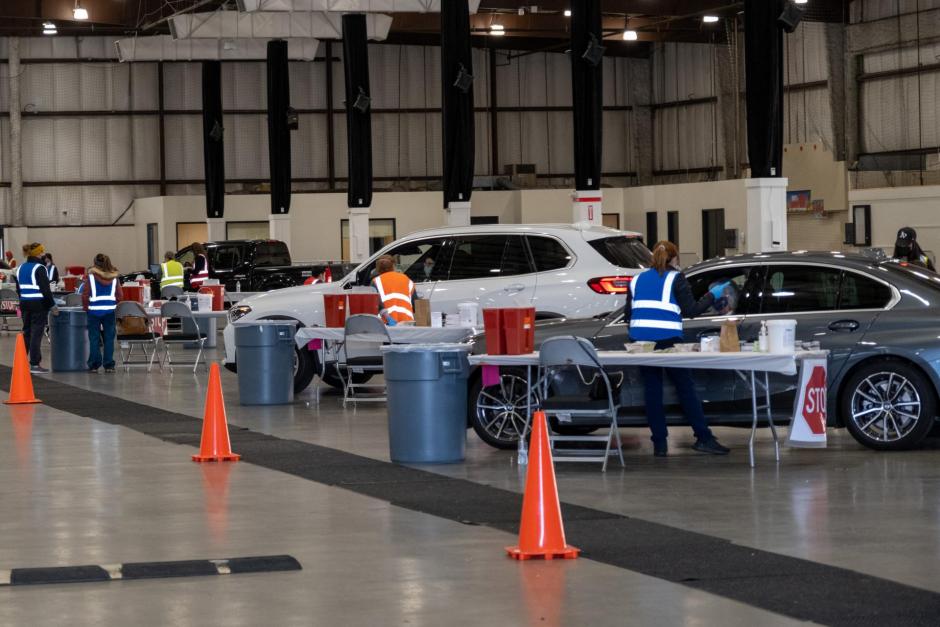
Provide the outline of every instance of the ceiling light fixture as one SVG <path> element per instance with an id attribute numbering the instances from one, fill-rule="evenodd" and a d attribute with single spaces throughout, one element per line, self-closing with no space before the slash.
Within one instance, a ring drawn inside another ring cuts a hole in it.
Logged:
<path id="1" fill-rule="evenodd" d="M 566 9 L 565 11 L 564 9 L 564 17 L 571 17 L 572 13 L 570 9 Z"/>
<path id="2" fill-rule="evenodd" d="M 83 8 L 80 0 L 76 0 L 73 10 L 73 18 L 76 20 L 89 20 L 89 15 L 87 9 Z"/>
<path id="3" fill-rule="evenodd" d="M 44 35 L 57 35 L 57 29 L 55 24 L 51 22 L 44 22 L 43 25 L 43 31 L 42 31 Z"/>
<path id="4" fill-rule="evenodd" d="M 808 0 L 793 0 L 795 4 L 807 4 L 808 2 Z"/>
<path id="5" fill-rule="evenodd" d="M 718 16 L 710 15 L 705 15 L 702 19 L 704 23 L 715 23 L 719 21 L 719 17 Z"/>
<path id="6" fill-rule="evenodd" d="M 490 36 L 501 36 L 505 35 L 504 25 L 500 24 L 490 24 Z"/>
<path id="7" fill-rule="evenodd" d="M 633 30 L 625 30 L 623 33 L 623 40 L 628 41 L 635 41 L 638 39 L 638 35 L 637 31 Z"/>

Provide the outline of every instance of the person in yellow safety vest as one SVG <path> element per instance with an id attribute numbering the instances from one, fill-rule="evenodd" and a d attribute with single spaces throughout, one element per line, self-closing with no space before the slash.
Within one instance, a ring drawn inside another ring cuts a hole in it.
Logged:
<path id="1" fill-rule="evenodd" d="M 165 260 L 161 265 L 161 276 L 160 285 L 161 293 L 164 288 L 171 286 L 177 287 L 184 289 L 184 269 L 181 263 L 175 260 L 174 252 L 168 251 L 164 254 Z"/>
<path id="2" fill-rule="evenodd" d="M 385 255 L 376 260 L 376 276 L 372 281 L 379 294 L 380 298 L 380 314 L 386 323 L 393 326 L 401 322 L 414 321 L 414 312 L 413 303 L 415 296 L 414 284 L 405 274 L 395 271 L 394 259 L 389 255 Z"/>
<path id="3" fill-rule="evenodd" d="M 190 276 L 190 284 L 193 290 L 197 290 L 202 286 L 204 281 L 209 278 L 209 263 L 205 248 L 201 243 L 194 243 L 190 246 L 194 254 L 193 270 Z"/>

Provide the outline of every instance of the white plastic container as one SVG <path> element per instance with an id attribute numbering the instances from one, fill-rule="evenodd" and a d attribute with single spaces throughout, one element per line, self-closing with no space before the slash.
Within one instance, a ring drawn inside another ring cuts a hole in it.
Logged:
<path id="1" fill-rule="evenodd" d="M 470 302 L 466 303 L 459 303 L 458 306 L 460 325 L 464 327 L 474 327 L 478 325 L 478 318 L 479 304 L 475 302 Z"/>
<path id="2" fill-rule="evenodd" d="M 443 328 L 443 316 L 442 312 L 438 311 L 436 312 L 432 311 L 430 315 L 430 321 L 431 327 L 438 328 Z"/>
<path id="3" fill-rule="evenodd" d="M 212 311 L 213 295 L 211 294 L 204 294 L 201 293 L 197 294 L 198 304 L 198 311 Z"/>
<path id="4" fill-rule="evenodd" d="M 795 333 L 798 321 L 790 319 L 783 319 L 781 320 L 773 320 L 767 321 L 769 348 L 769 352 L 774 353 L 793 353 L 795 350 Z"/>

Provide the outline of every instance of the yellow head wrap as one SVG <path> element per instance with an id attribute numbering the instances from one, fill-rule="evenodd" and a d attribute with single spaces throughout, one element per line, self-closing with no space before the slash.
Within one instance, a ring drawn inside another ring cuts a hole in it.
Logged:
<path id="1" fill-rule="evenodd" d="M 33 243 L 29 249 L 28 256 L 35 257 L 40 257 L 44 252 L 44 248 L 42 244 L 38 243 Z"/>

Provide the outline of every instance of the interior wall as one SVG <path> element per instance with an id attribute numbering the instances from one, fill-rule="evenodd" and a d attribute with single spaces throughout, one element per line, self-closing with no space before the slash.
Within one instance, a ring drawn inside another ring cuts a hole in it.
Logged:
<path id="1" fill-rule="evenodd" d="M 849 206 L 862 205 L 871 205 L 871 216 L 872 246 L 884 249 L 890 253 L 893 249 L 898 229 L 908 225 L 917 231 L 919 243 L 923 249 L 936 257 L 940 252 L 940 186 L 922 186 L 924 187 L 885 188 L 854 190 L 849 192 Z"/>
<path id="2" fill-rule="evenodd" d="M 139 257 L 146 260 L 146 238 L 140 239 L 136 238 L 137 230 L 134 225 L 119 225 L 107 227 L 92 227 L 50 228 L 34 227 L 28 229 L 29 240 L 43 243 L 44 248 L 53 255 L 57 267 L 62 268 L 72 265 L 91 266 L 96 254 L 100 252 L 108 255 L 117 268 L 124 271 L 138 270 L 147 266 L 138 264 Z M 142 247 L 144 255 L 138 256 Z"/>
<path id="3" fill-rule="evenodd" d="M 844 161 L 837 161 L 834 155 L 822 142 L 814 141 L 809 143 L 789 144 L 784 147 L 783 169 L 788 179 L 788 191 L 809 190 L 813 200 L 823 199 L 826 213 L 823 217 L 807 214 L 788 213 L 788 245 L 791 250 L 843 250 L 844 224 L 848 219 L 848 186 L 846 165 Z"/>

